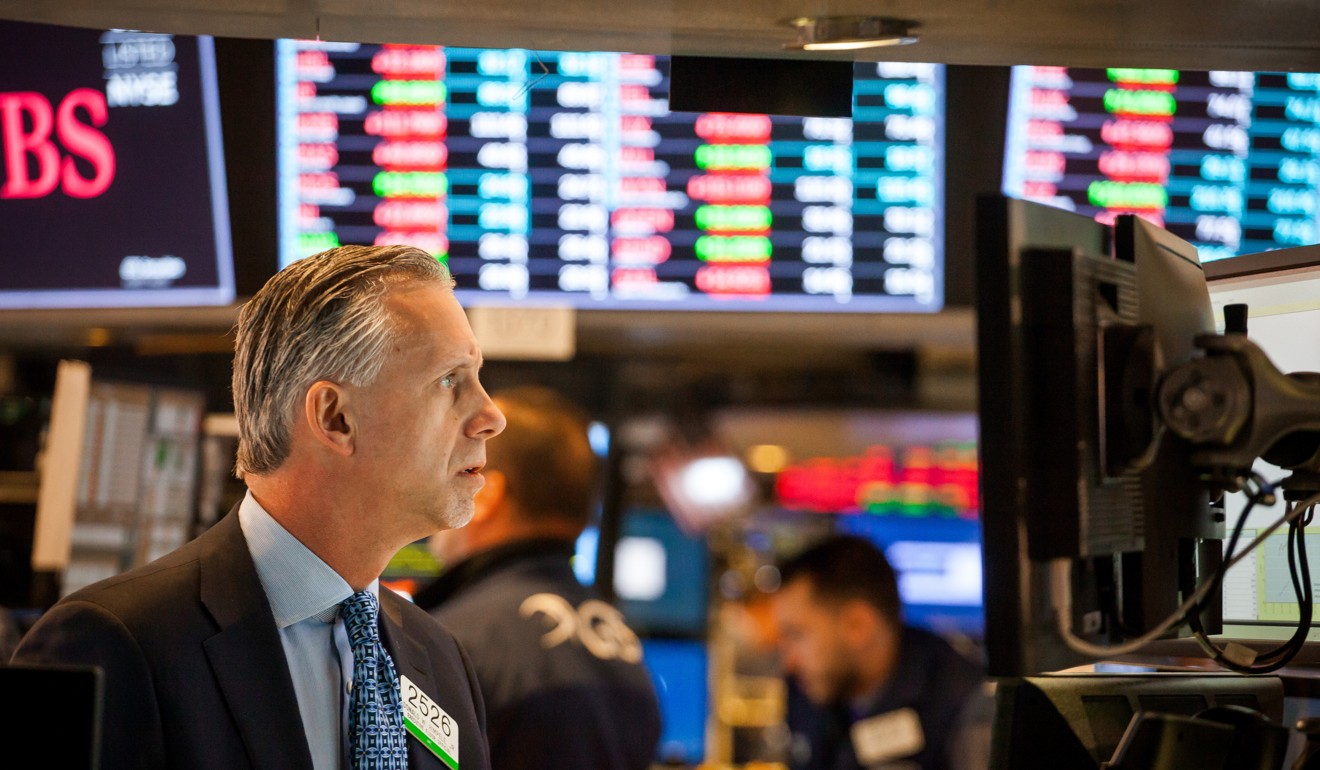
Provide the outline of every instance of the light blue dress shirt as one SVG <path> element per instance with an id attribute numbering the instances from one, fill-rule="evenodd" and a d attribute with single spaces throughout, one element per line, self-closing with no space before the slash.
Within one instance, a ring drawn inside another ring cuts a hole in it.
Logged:
<path id="1" fill-rule="evenodd" d="M 239 521 L 278 628 L 315 770 L 342 770 L 348 766 L 348 688 L 353 676 L 352 652 L 338 606 L 354 592 L 347 581 L 270 516 L 249 492 L 239 506 Z M 378 595 L 378 581 L 373 581 L 368 590 Z"/>

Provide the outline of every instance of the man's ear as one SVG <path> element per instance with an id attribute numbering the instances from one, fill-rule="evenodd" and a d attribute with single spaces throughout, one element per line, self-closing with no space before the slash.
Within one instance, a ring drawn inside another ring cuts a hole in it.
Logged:
<path id="1" fill-rule="evenodd" d="M 349 394 L 338 384 L 327 381 L 317 381 L 307 391 L 304 402 L 304 422 L 317 442 L 330 451 L 345 457 L 353 454 L 355 442 L 355 426 L 349 410 Z"/>
<path id="2" fill-rule="evenodd" d="M 502 472 L 492 469 L 481 471 L 485 481 L 483 486 L 474 497 L 474 507 L 473 522 L 485 521 L 504 502 L 507 491 L 507 478 Z"/>

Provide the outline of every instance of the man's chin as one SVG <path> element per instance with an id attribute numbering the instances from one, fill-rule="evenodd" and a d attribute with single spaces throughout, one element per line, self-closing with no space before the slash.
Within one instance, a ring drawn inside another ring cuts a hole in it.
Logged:
<path id="1" fill-rule="evenodd" d="M 435 504 L 434 500 L 421 514 L 429 530 L 426 537 L 447 530 L 462 528 L 470 522 L 474 515 L 474 505 L 471 499 L 452 500 L 448 505 Z"/>
<path id="2" fill-rule="evenodd" d="M 800 680 L 797 683 L 800 690 L 813 705 L 820 706 L 826 706 L 833 702 L 834 698 L 833 694 L 827 691 L 826 688 L 808 685 Z"/>
<path id="3" fill-rule="evenodd" d="M 459 505 L 445 512 L 444 519 L 445 525 L 444 529 L 458 529 L 463 527 L 470 523 L 474 515 L 474 507 L 469 500 L 466 505 Z"/>

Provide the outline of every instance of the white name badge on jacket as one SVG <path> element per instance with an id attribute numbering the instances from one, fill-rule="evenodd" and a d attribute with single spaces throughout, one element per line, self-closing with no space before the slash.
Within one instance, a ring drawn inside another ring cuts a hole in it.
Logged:
<path id="1" fill-rule="evenodd" d="M 418 687 L 405 676 L 400 676 L 400 689 L 406 730 L 416 738 L 452 770 L 459 770 L 459 743 L 458 726 L 447 713 Z"/>
<path id="2" fill-rule="evenodd" d="M 926 746 L 921 723 L 916 711 L 910 708 L 902 708 L 858 721 L 851 728 L 851 738 L 855 754 L 860 764 L 867 766 L 876 765 L 892 760 L 911 756 L 921 751 Z"/>

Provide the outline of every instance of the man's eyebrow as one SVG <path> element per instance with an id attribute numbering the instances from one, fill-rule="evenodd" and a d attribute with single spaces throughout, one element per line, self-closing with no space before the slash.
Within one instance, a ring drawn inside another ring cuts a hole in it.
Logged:
<path id="1" fill-rule="evenodd" d="M 447 358 L 441 363 L 439 368 L 447 370 L 466 367 L 474 367 L 478 369 L 484 366 L 484 360 L 480 352 L 476 350 L 470 350 L 462 353 L 459 353 Z"/>

